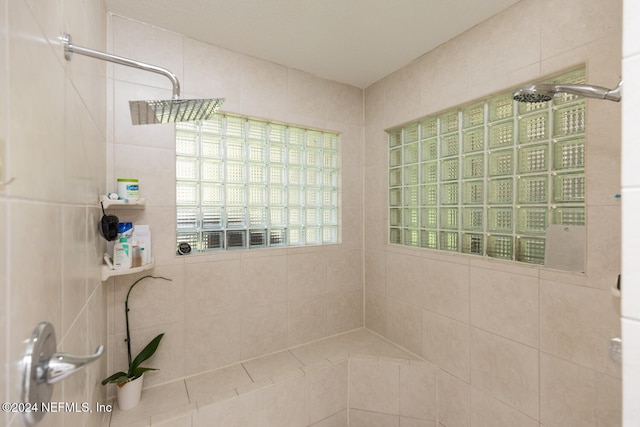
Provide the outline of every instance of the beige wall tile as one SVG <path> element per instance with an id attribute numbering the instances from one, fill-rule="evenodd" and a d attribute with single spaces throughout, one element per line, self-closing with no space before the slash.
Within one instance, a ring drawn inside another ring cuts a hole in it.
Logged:
<path id="1" fill-rule="evenodd" d="M 270 353 L 287 347 L 288 325 L 287 304 L 283 302 L 266 306 L 260 306 L 253 308 L 248 308 L 242 311 L 241 327 L 242 343 L 241 358 L 246 359 Z"/>
<path id="2" fill-rule="evenodd" d="M 523 413 L 537 419 L 539 411 L 539 361 L 538 350 L 518 343 L 496 335 L 472 328 L 470 343 L 470 384 Z"/>
<path id="3" fill-rule="evenodd" d="M 287 98 L 288 70 L 284 66 L 250 57 L 241 56 L 240 62 L 241 66 L 241 89 L 240 96 L 242 112 L 260 117 L 268 118 L 273 117 L 284 120 L 288 105 Z M 231 103 L 236 100 L 230 99 Z"/>
<path id="4" fill-rule="evenodd" d="M 358 249 L 343 250 L 338 247 L 327 247 L 327 292 L 342 292 L 362 289 L 362 251 Z"/>
<path id="5" fill-rule="evenodd" d="M 19 363 L 24 354 L 24 341 L 30 337 L 38 323 L 45 321 L 51 322 L 59 338 L 65 334 L 62 325 L 62 274 L 63 258 L 58 246 L 62 240 L 62 207 L 57 205 L 24 202 L 15 200 L 10 202 L 8 208 L 8 229 L 11 230 L 9 237 L 13 256 L 7 258 L 9 292 L 10 298 L 7 305 L 8 333 L 9 346 L 7 346 L 10 363 L 9 368 L 9 383 L 14 385 L 9 390 L 9 401 L 20 402 L 20 387 L 16 385 L 21 384 L 22 370 Z M 37 260 L 37 268 L 34 268 L 34 260 Z M 39 236 L 38 240 L 32 237 Z"/>
<path id="6" fill-rule="evenodd" d="M 368 166 L 364 168 L 364 180 L 367 184 L 364 189 L 364 205 L 367 207 L 388 208 L 388 176 L 385 176 L 385 172 L 389 173 L 387 164 L 382 166 Z M 388 147 L 385 151 L 385 160 L 388 155 Z M 388 225 L 386 220 L 383 224 L 386 228 Z"/>
<path id="7" fill-rule="evenodd" d="M 611 123 L 621 123 L 621 105 L 617 103 L 596 101 L 587 103 L 587 114 L 589 118 L 589 130 L 588 136 L 593 142 L 585 153 L 585 161 L 590 170 L 586 178 L 585 196 L 591 206 L 598 205 L 620 206 L 613 196 L 620 191 L 621 183 L 621 174 L 613 174 L 609 172 L 620 167 L 622 149 L 619 145 L 610 143 L 609 138 L 615 141 L 620 140 L 621 128 L 611 129 Z M 615 87 L 620 79 L 620 70 L 608 70 L 609 76 L 601 71 L 609 69 L 605 64 L 599 63 L 605 61 L 616 62 L 621 61 L 614 50 L 621 45 L 616 38 L 615 43 L 605 42 L 595 43 L 584 48 L 595 49 L 603 53 L 610 52 L 615 57 L 599 58 L 597 66 L 590 62 L 587 71 L 590 81 L 601 86 Z M 589 217 L 588 222 L 594 219 Z"/>
<path id="8" fill-rule="evenodd" d="M 598 1 L 588 6 L 577 0 L 572 0 L 559 10 L 551 0 L 542 0 L 541 5 L 541 16 L 545 17 L 545 31 L 541 32 L 541 54 L 543 58 L 552 57 L 566 50 L 574 49 L 588 42 L 602 38 L 613 32 L 620 33 L 621 23 L 621 9 L 612 7 L 605 1 Z M 590 25 L 580 24 L 586 22 Z"/>
<path id="9" fill-rule="evenodd" d="M 243 362 L 243 365 L 254 382 L 257 382 L 268 378 L 282 375 L 292 371 L 295 371 L 303 365 L 293 354 L 288 351 L 282 351 L 280 352 Z"/>
<path id="10" fill-rule="evenodd" d="M 227 98 L 222 108 L 226 111 L 234 111 L 233 106 L 239 104 L 241 91 L 242 67 L 242 56 L 235 52 L 185 37 L 184 42 L 184 72 L 181 81 L 185 95 L 207 98 Z"/>
<path id="11" fill-rule="evenodd" d="M 349 411 L 349 427 L 399 427 L 399 416 L 375 412 L 370 412 L 351 408 Z"/>
<path id="12" fill-rule="evenodd" d="M 422 420 L 431 420 L 435 421 L 437 418 L 437 375 L 438 369 L 433 365 L 422 363 L 400 364 L 400 386 L 399 395 L 400 415 L 404 417 L 414 418 Z"/>
<path id="13" fill-rule="evenodd" d="M 539 2 L 530 0 L 517 3 L 507 10 L 476 26 L 461 36 L 466 48 L 472 52 L 469 59 L 471 79 L 471 98 L 503 90 L 509 83 L 504 81 L 512 72 L 526 67 L 539 61 L 540 55 L 540 38 L 539 23 L 541 18 Z M 511 31 L 511 24 L 515 20 L 522 23 L 517 32 Z"/>
<path id="14" fill-rule="evenodd" d="M 362 167 L 360 166 L 350 166 L 353 163 L 345 163 L 349 166 L 342 167 L 341 172 L 341 189 L 342 194 L 341 196 L 342 206 L 347 207 L 351 207 L 362 208 L 363 204 L 363 179 L 364 179 Z M 344 146 L 347 141 L 342 141 L 342 146 Z M 353 148 L 354 151 L 357 148 Z"/>
<path id="15" fill-rule="evenodd" d="M 258 412 L 261 418 L 261 426 L 268 427 L 290 426 L 295 427 L 305 427 L 309 425 L 309 375 L 303 375 L 298 377 L 278 383 L 271 387 L 261 390 L 258 395 Z"/>
<path id="16" fill-rule="evenodd" d="M 261 422 L 260 413 L 258 409 L 258 392 L 253 392 L 239 396 L 238 398 L 225 400 L 216 404 L 203 407 L 199 407 L 197 413 L 193 414 L 193 427 L 210 427 L 212 423 L 232 427 L 261 427 Z"/>
<path id="17" fill-rule="evenodd" d="M 389 242 L 388 232 L 388 208 L 382 208 L 378 207 L 376 208 L 368 208 L 365 213 L 364 220 L 364 224 L 367 231 L 364 242 L 366 249 L 378 249 Z"/>
<path id="18" fill-rule="evenodd" d="M 301 298 L 324 294 L 326 291 L 327 285 L 326 281 L 327 277 L 327 265 L 326 252 L 314 247 L 313 252 L 292 254 L 288 258 L 288 292 L 289 298 Z"/>
<path id="19" fill-rule="evenodd" d="M 215 315 L 239 309 L 242 305 L 242 293 L 240 293 L 242 273 L 240 260 L 231 260 L 226 261 L 190 264 L 185 265 L 185 277 L 184 294 L 185 314 L 186 318 L 196 318 L 209 315 Z"/>
<path id="20" fill-rule="evenodd" d="M 151 147 L 142 145 L 114 144 L 114 161 L 116 166 L 114 170 L 114 179 L 107 183 L 109 191 L 117 191 L 117 178 L 137 178 L 139 182 L 140 195 L 145 198 L 145 209 L 157 206 L 170 206 L 175 199 L 175 151 L 174 147 L 168 148 Z M 158 169 L 167 172 L 158 176 Z M 122 216 L 125 212 L 119 212 Z"/>
<path id="21" fill-rule="evenodd" d="M 423 283 L 426 280 L 422 268 L 422 258 L 415 256 L 409 256 L 399 253 L 387 253 L 385 268 L 386 272 L 386 287 L 387 295 L 407 303 L 421 306 L 425 298 L 425 287 Z"/>
<path id="22" fill-rule="evenodd" d="M 470 425 L 472 427 L 539 427 L 539 422 L 535 419 L 531 418 L 517 411 L 501 402 L 474 388 L 471 389 L 470 409 L 472 414 Z"/>
<path id="23" fill-rule="evenodd" d="M 190 375 L 205 371 L 222 367 L 240 360 L 242 345 L 240 315 L 237 311 L 217 316 L 209 316 L 200 318 L 186 319 L 184 323 L 184 344 L 187 351 L 184 356 L 185 375 Z"/>
<path id="24" fill-rule="evenodd" d="M 426 309 L 437 313 L 467 323 L 469 319 L 469 267 L 465 265 L 450 263 L 445 263 L 429 259 L 422 260 L 423 267 L 422 274 L 425 291 L 422 307 Z"/>
<path id="25" fill-rule="evenodd" d="M 250 308 L 278 303 L 287 301 L 287 264 L 288 260 L 285 255 L 261 256 L 249 257 L 242 254 L 240 266 L 241 270 L 241 283 L 237 284 L 242 288 L 243 307 Z"/>
<path id="26" fill-rule="evenodd" d="M 112 53 L 168 69 L 178 76 L 179 81 L 184 74 L 183 67 L 183 44 L 184 36 L 161 28 L 148 25 L 142 25 L 136 21 L 113 14 L 112 21 L 112 31 L 111 35 Z M 165 76 L 126 66 L 114 66 L 113 75 L 115 79 L 172 90 L 172 85 L 169 79 Z M 158 49 L 157 46 L 163 46 L 163 49 Z"/>
<path id="27" fill-rule="evenodd" d="M 191 403 L 197 403 L 199 407 L 204 407 L 210 401 L 215 401 L 217 396 L 226 396 L 229 391 L 234 391 L 238 387 L 252 383 L 251 379 L 241 364 L 236 364 L 231 366 L 184 379 L 189 397 Z"/>
<path id="28" fill-rule="evenodd" d="M 419 354 L 422 349 L 422 311 L 418 308 L 390 298 L 387 302 L 387 337 L 394 342 L 414 353 Z"/>
<path id="29" fill-rule="evenodd" d="M 329 111 L 334 107 L 326 96 L 326 94 L 332 86 L 330 82 L 302 71 L 289 69 L 288 74 L 288 101 L 289 107 L 297 110 L 296 114 L 307 118 L 311 120 L 318 120 L 318 122 L 323 122 L 327 120 Z"/>
<path id="30" fill-rule="evenodd" d="M 582 426 L 586 427 L 602 425 L 615 426 L 621 426 L 621 396 L 622 390 L 620 380 L 549 355 L 541 352 L 540 363 L 540 382 L 541 386 L 540 401 L 540 423 L 550 427 L 571 426 Z"/>
<path id="31" fill-rule="evenodd" d="M 341 243 L 346 248 L 361 248 L 363 240 L 364 229 L 363 218 L 363 208 L 351 208 L 345 207 L 341 209 L 342 218 L 341 229 Z"/>
<path id="32" fill-rule="evenodd" d="M 348 363 L 346 360 L 339 363 L 313 370 L 309 372 L 310 390 L 310 420 L 311 424 L 316 423 L 335 414 L 346 413 L 348 398 Z M 337 424 L 339 419 L 335 419 Z"/>
<path id="33" fill-rule="evenodd" d="M 437 422 L 405 417 L 400 417 L 400 427 L 437 427 Z"/>
<path id="34" fill-rule="evenodd" d="M 363 305 L 363 294 L 361 290 L 335 293 L 326 295 L 327 323 L 327 335 L 330 335 L 343 332 L 363 326 L 362 303 Z"/>
<path id="35" fill-rule="evenodd" d="M 439 425 L 455 427 L 468 427 L 470 416 L 470 389 L 469 384 L 443 371 L 438 371 L 438 419 Z"/>
<path id="36" fill-rule="evenodd" d="M 129 321 L 131 329 L 141 329 L 163 324 L 171 324 L 183 321 L 185 312 L 183 300 L 184 290 L 182 273 L 183 269 L 177 266 L 156 267 L 153 271 L 153 277 L 142 278 L 149 275 L 145 273 L 115 277 L 115 298 L 114 315 L 115 333 L 122 333 L 126 332 L 125 301 L 130 288 L 137 280 L 143 279 L 135 285 L 129 296 L 128 304 L 129 308 Z M 170 280 L 159 279 L 161 276 Z"/>
<path id="37" fill-rule="evenodd" d="M 318 339 L 326 335 L 327 325 L 327 301 L 326 297 L 321 295 L 307 298 L 290 299 L 289 304 L 288 339 L 288 345 L 293 346 Z"/>
<path id="38" fill-rule="evenodd" d="M 419 80 L 421 73 L 420 66 L 414 62 L 384 78 L 389 81 L 385 89 L 385 116 L 386 120 L 394 123 L 400 123 L 408 117 L 418 117 L 421 104 L 421 94 L 416 89 L 416 84 Z"/>
<path id="39" fill-rule="evenodd" d="M 422 310 L 422 350 L 421 355 L 440 368 L 462 380 L 468 382 L 469 378 L 469 326 L 456 320 L 448 318 L 426 310 Z"/>
<path id="40" fill-rule="evenodd" d="M 63 259 L 62 302 L 62 328 L 58 333 L 65 334 L 75 319 L 80 313 L 87 301 L 86 267 L 87 263 L 87 222 L 86 208 L 65 206 L 62 208 L 63 232 L 65 238 L 62 242 Z"/>
<path id="41" fill-rule="evenodd" d="M 323 420 L 316 423 L 312 424 L 312 427 L 349 427 L 348 409 L 347 411 L 346 409 L 342 411 Z"/>
<path id="42" fill-rule="evenodd" d="M 539 291 L 537 278 L 471 267 L 470 276 L 470 325 L 477 327 L 534 347 L 538 346 L 538 325 L 537 320 L 539 315 L 538 300 Z"/>
<path id="43" fill-rule="evenodd" d="M 366 293 L 373 292 L 384 295 L 386 292 L 386 267 L 385 258 L 386 254 L 382 251 L 376 250 L 367 250 L 365 253 L 365 266 L 364 270 L 365 274 L 365 280 L 366 286 L 365 291 Z"/>
<path id="44" fill-rule="evenodd" d="M 398 415 L 399 411 L 400 364 L 386 361 L 379 361 L 375 358 L 351 357 L 349 363 L 349 408 Z"/>
<path id="45" fill-rule="evenodd" d="M 148 424 L 151 418 L 149 414 L 157 414 L 181 407 L 185 407 L 189 405 L 189 401 L 187 392 L 184 381 L 180 381 L 156 387 L 144 389 L 140 402 L 136 407 L 126 411 L 122 411 L 114 408 L 111 421 L 111 425 L 124 425 L 131 422 L 145 420 Z"/>
<path id="46" fill-rule="evenodd" d="M 37 42 L 44 37 L 25 2 L 18 2 L 9 9 L 6 23 L 10 29 L 8 51 L 9 57 L 8 70 L 11 80 L 8 93 L 8 107 L 9 117 L 13 119 L 9 128 L 7 160 L 11 174 L 16 180 L 11 185 L 10 192 L 11 196 L 39 200 L 59 201 L 64 199 L 64 169 L 59 167 L 64 162 L 65 92 L 65 73 L 61 66 L 60 51 L 52 48 L 48 43 Z M 38 156 L 33 155 L 36 146 Z M 33 107 L 37 99 L 38 108 Z M 33 37 L 25 37 L 28 33 Z"/>
<path id="47" fill-rule="evenodd" d="M 620 269 L 621 212 L 619 204 L 612 206 L 589 206 L 587 212 L 589 224 L 587 228 L 587 242 L 597 242 L 587 246 L 587 265 L 588 285 L 599 289 L 608 290 L 615 286 Z"/>
<path id="48" fill-rule="evenodd" d="M 541 311 L 540 324 L 540 331 L 541 335 L 540 346 L 541 351 L 573 362 L 580 365 L 617 377 L 621 376 L 620 365 L 614 363 L 609 357 L 607 347 L 609 338 L 620 336 L 620 317 L 617 300 L 607 291 L 549 281 L 541 281 L 540 304 Z"/>
<path id="49" fill-rule="evenodd" d="M 387 312 L 386 308 L 387 300 L 384 296 L 373 292 L 367 291 L 365 294 L 365 327 L 382 335 L 387 336 Z"/>

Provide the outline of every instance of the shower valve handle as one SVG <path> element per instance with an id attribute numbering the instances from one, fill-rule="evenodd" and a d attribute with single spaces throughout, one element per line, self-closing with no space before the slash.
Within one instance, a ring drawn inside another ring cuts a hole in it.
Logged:
<path id="1" fill-rule="evenodd" d="M 41 408 L 50 401 L 53 391 L 54 384 L 62 380 L 101 357 L 105 348 L 101 345 L 97 348 L 96 353 L 88 356 L 79 356 L 66 353 L 56 353 L 57 346 L 54 328 L 50 322 L 41 322 L 36 326 L 30 339 L 23 360 L 23 370 L 21 401 L 29 407 Z M 47 411 L 41 410 L 23 412 L 24 421 L 27 426 L 32 426 L 38 423 Z"/>
<path id="2" fill-rule="evenodd" d="M 87 356 L 79 356 L 67 353 L 54 353 L 49 359 L 46 371 L 46 382 L 49 384 L 54 384 L 60 381 L 101 357 L 104 351 L 104 347 L 100 345 L 94 354 Z"/>

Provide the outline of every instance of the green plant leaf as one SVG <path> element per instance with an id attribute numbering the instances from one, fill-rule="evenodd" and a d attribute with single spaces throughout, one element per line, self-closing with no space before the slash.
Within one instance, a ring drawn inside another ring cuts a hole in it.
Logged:
<path id="1" fill-rule="evenodd" d="M 138 367 L 132 372 L 131 373 L 131 378 L 133 378 L 134 379 L 139 377 L 144 373 L 148 371 L 152 371 L 159 370 L 156 368 L 150 368 L 142 367 Z"/>
<path id="2" fill-rule="evenodd" d="M 128 374 L 124 372 L 118 372 L 114 374 L 103 380 L 101 381 L 102 385 L 105 385 L 109 383 L 118 383 L 122 382 L 121 378 L 125 378 L 124 379 L 125 382 L 128 378 Z"/>
<path id="3" fill-rule="evenodd" d="M 132 373 L 136 371 L 141 363 L 149 359 L 154 354 L 157 349 L 160 342 L 164 334 L 164 332 L 155 337 L 135 358 L 131 363 L 129 367 L 129 377 L 131 377 Z"/>

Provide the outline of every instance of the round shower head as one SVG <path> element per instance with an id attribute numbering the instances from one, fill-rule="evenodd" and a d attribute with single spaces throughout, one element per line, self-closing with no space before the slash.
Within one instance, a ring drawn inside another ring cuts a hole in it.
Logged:
<path id="1" fill-rule="evenodd" d="M 535 103 L 538 102 L 546 102 L 551 100 L 557 91 L 555 85 L 543 83 L 535 83 L 519 88 L 513 92 L 513 99 L 519 102 Z"/>

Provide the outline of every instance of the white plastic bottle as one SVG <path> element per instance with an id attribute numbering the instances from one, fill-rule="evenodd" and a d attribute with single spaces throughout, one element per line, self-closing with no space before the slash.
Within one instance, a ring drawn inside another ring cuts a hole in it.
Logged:
<path id="1" fill-rule="evenodd" d="M 131 268 L 132 256 L 131 252 L 131 248 L 126 238 L 122 237 L 118 242 L 114 244 L 114 251 L 113 262 L 115 270 L 122 270 Z"/>
<path id="2" fill-rule="evenodd" d="M 146 265 L 150 263 L 149 259 L 148 258 L 148 252 L 146 248 L 145 242 L 141 240 L 137 241 L 141 257 L 141 265 Z"/>

